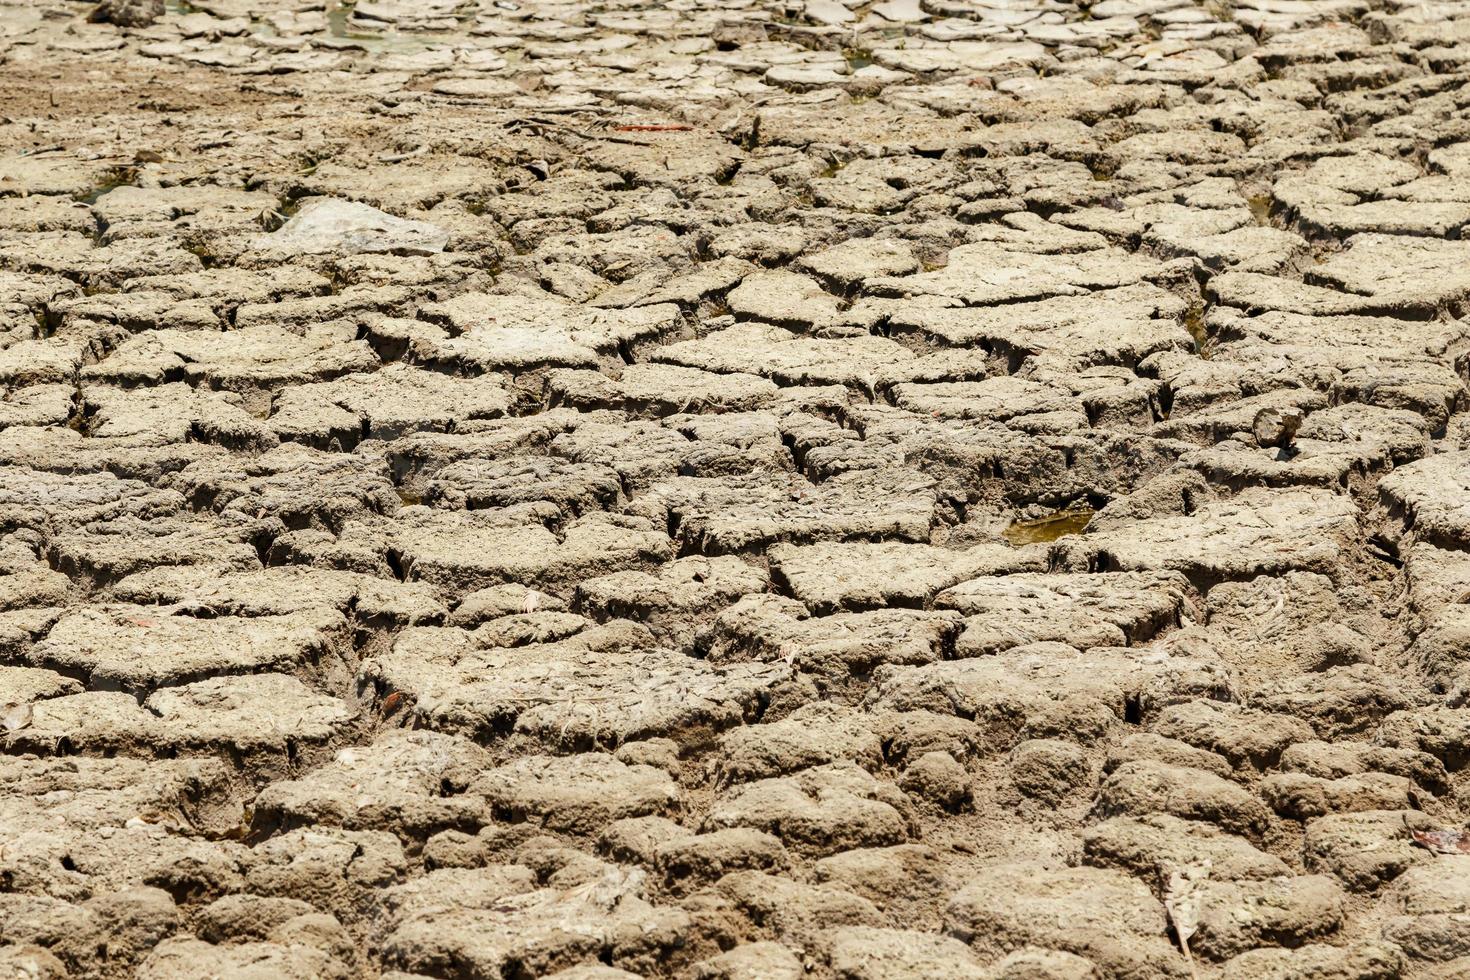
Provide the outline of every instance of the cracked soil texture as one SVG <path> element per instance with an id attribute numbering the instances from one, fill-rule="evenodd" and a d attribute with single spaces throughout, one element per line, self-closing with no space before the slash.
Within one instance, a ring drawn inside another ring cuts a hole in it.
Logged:
<path id="1" fill-rule="evenodd" d="M 1470 5 L 1456 0 L 0 0 L 0 980 L 539 980 L 1453 980 L 1470 974 L 1470 320 Z"/>

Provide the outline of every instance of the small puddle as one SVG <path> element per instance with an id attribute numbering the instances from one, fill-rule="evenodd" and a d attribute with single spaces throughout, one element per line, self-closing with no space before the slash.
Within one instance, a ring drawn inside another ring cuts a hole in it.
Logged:
<path id="1" fill-rule="evenodd" d="M 326 7 L 327 28 L 330 37 L 359 40 L 379 40 L 378 36 L 374 34 L 365 34 L 348 30 L 348 21 L 352 11 L 352 6 L 338 2 L 329 2 Z"/>
<path id="2" fill-rule="evenodd" d="M 1257 226 L 1266 227 L 1270 226 L 1270 216 L 1272 201 L 1271 194 L 1261 194 L 1247 198 L 1248 207 Z"/>
<path id="3" fill-rule="evenodd" d="M 96 185 L 90 192 L 77 198 L 83 204 L 94 205 L 102 196 L 119 187 L 133 185 L 137 179 L 138 175 L 137 170 L 131 167 L 115 167 L 108 170 L 103 180 Z"/>
<path id="4" fill-rule="evenodd" d="M 1205 320 L 1206 306 L 1198 301 L 1190 304 L 1184 315 L 1183 325 L 1195 343 L 1196 352 L 1202 359 L 1208 359 L 1209 355 L 1208 348 L 1209 336 Z"/>
<path id="5" fill-rule="evenodd" d="M 381 30 L 355 25 L 351 22 L 355 4 L 341 0 L 328 0 L 325 11 L 327 23 L 327 35 L 334 39 L 351 42 L 367 51 L 394 53 L 414 53 L 430 49 L 452 41 L 453 37 L 440 32 L 405 33 L 389 25 L 384 25 Z"/>
<path id="6" fill-rule="evenodd" d="M 846 161 L 837 161 L 833 160 L 824 169 L 816 175 L 820 178 L 833 178 L 844 169 L 847 164 Z"/>
<path id="7" fill-rule="evenodd" d="M 1007 542 L 1014 546 L 1051 542 L 1068 534 L 1080 534 L 1096 513 L 1094 509 L 1086 507 L 1071 507 L 1037 519 L 1015 521 L 1002 533 Z"/>

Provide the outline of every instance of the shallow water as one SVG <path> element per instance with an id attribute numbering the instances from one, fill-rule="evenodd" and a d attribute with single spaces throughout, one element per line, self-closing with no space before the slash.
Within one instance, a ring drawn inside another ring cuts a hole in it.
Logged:
<path id="1" fill-rule="evenodd" d="M 1036 519 L 1015 521 L 1002 533 L 1009 543 L 1016 546 L 1054 541 L 1066 535 L 1081 533 L 1096 513 L 1095 509 L 1073 507 Z"/>
<path id="2" fill-rule="evenodd" d="M 1256 225 L 1266 227 L 1271 225 L 1270 217 L 1272 198 L 1268 193 L 1249 197 L 1247 203 Z"/>

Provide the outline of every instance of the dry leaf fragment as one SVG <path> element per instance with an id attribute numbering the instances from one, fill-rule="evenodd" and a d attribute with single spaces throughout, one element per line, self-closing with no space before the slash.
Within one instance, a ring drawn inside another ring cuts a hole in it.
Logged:
<path id="1" fill-rule="evenodd" d="M 6 732 L 14 732 L 29 726 L 33 719 L 33 709 L 31 704 L 8 703 L 0 707 L 0 727 Z"/>
<path id="2" fill-rule="evenodd" d="M 1196 865 L 1188 865 L 1172 873 L 1164 899 L 1165 907 L 1192 975 L 1197 976 L 1196 966 L 1188 942 L 1198 929 L 1201 899 L 1199 887 L 1209 876 L 1210 864 L 1204 863 Z"/>
<path id="3" fill-rule="evenodd" d="M 1445 829 L 1432 831 L 1410 830 L 1414 842 L 1437 854 L 1448 855 L 1461 855 L 1470 854 L 1470 834 L 1460 830 Z"/>
<path id="4" fill-rule="evenodd" d="M 276 231 L 288 220 L 287 216 L 270 207 L 263 207 L 254 217 L 255 222 L 267 232 Z"/>

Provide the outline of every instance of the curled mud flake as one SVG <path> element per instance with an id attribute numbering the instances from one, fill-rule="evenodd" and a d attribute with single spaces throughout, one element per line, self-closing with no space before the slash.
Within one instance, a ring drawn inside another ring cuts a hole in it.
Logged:
<path id="1" fill-rule="evenodd" d="M 16 704 L 12 703 L 0 706 L 0 726 L 6 733 L 18 731 L 29 726 L 33 719 L 33 710 L 31 704 Z"/>
<path id="2" fill-rule="evenodd" d="M 1305 414 L 1300 408 L 1290 407 L 1270 407 L 1259 410 L 1252 421 L 1252 432 L 1259 447 L 1285 449 L 1291 445 L 1305 418 Z"/>

